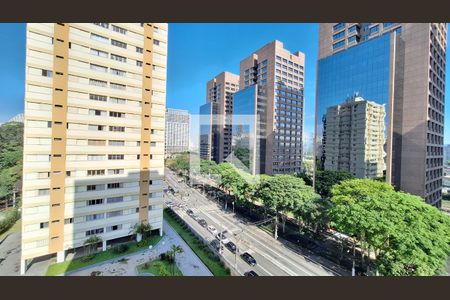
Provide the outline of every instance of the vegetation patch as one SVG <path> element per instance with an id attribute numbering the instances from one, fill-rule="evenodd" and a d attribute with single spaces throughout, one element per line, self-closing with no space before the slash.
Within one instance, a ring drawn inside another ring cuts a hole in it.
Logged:
<path id="1" fill-rule="evenodd" d="M 82 257 L 76 258 L 72 260 L 54 264 L 50 265 L 47 271 L 47 276 L 54 276 L 62 274 L 102 262 L 119 257 L 143 250 L 147 248 L 151 245 L 155 245 L 163 238 L 158 235 L 153 235 L 143 240 L 138 245 L 135 241 L 123 244 L 127 246 L 121 246 L 123 251 L 124 247 L 128 247 L 128 249 L 122 252 L 117 252 L 117 249 L 114 247 L 105 251 L 99 252 Z"/>
<path id="2" fill-rule="evenodd" d="M 181 219 L 171 210 L 166 208 L 164 211 L 164 217 L 170 225 L 183 239 L 200 259 L 208 268 L 212 272 L 214 276 L 230 276 L 230 269 L 225 266 L 209 247 L 205 244 L 196 236 L 192 233 Z"/>

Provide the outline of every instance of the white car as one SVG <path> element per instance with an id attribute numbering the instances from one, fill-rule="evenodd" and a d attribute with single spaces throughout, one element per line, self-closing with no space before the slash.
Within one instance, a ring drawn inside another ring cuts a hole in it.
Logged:
<path id="1" fill-rule="evenodd" d="M 210 232 L 214 235 L 216 235 L 218 233 L 215 227 L 211 225 L 210 224 L 207 228 L 208 231 Z"/>
<path id="2" fill-rule="evenodd" d="M 215 236 L 217 240 L 221 241 L 223 244 L 227 244 L 230 240 L 226 237 L 225 233 L 222 232 L 222 233 L 215 234 L 217 235 Z"/>

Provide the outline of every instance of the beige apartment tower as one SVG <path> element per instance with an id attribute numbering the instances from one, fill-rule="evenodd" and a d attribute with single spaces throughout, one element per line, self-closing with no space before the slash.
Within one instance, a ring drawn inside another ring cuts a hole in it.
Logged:
<path id="1" fill-rule="evenodd" d="M 325 163 L 325 170 L 345 171 L 350 173 L 357 178 L 373 178 L 382 177 L 385 170 L 385 154 L 384 150 L 385 140 L 385 106 L 366 100 L 361 97 L 356 96 L 348 99 L 342 104 L 328 108 L 325 121 L 326 123 L 326 143 L 324 143 L 325 152 L 327 153 Z"/>
<path id="2" fill-rule="evenodd" d="M 58 262 L 63 261 L 68 251 L 82 246 L 85 240 L 94 235 L 101 237 L 104 249 L 117 240 L 129 236 L 131 227 L 138 223 L 147 222 L 162 234 L 162 218 L 164 159 L 164 130 L 166 87 L 167 36 L 167 23 L 39 23 L 27 25 L 23 189 L 21 274 L 25 272 L 28 264 L 33 258 L 56 254 Z"/>

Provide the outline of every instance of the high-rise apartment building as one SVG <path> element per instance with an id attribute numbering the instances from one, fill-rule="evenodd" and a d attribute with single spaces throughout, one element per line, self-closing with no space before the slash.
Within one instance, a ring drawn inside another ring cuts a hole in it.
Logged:
<path id="1" fill-rule="evenodd" d="M 260 173 L 273 174 L 286 174 L 300 172 L 302 167 L 302 142 L 304 95 L 304 77 L 305 55 L 301 52 L 292 53 L 283 47 L 283 43 L 275 40 L 256 51 L 240 62 L 240 68 L 240 97 L 248 96 L 249 103 L 259 103 L 265 107 L 254 107 L 265 110 L 265 117 L 260 119 L 265 123 L 265 127 L 261 132 L 265 134 L 265 146 L 260 148 L 264 155 L 264 170 L 260 169 Z M 248 110 L 233 109 L 233 115 L 246 115 Z M 258 85 L 259 89 L 253 89 L 253 92 L 241 92 L 241 91 L 250 88 L 254 85 Z M 265 100 L 257 101 L 258 97 Z"/>
<path id="2" fill-rule="evenodd" d="M 443 143 L 444 99 L 447 29 L 447 25 L 443 23 L 329 23 L 320 25 L 319 34 L 319 52 L 316 106 L 316 169 L 323 169 L 327 154 L 322 144 L 324 134 L 329 135 L 324 129 L 323 119 L 328 108 L 337 105 L 344 99 L 356 93 L 364 98 L 386 107 L 385 136 L 386 168 L 385 172 L 386 180 L 397 189 L 423 197 L 426 202 L 439 207 L 441 203 L 441 197 L 443 166 Z"/>
<path id="3" fill-rule="evenodd" d="M 364 99 L 355 95 L 339 105 L 328 107 L 325 118 L 326 127 L 324 137 L 324 168 L 327 170 L 346 171 L 359 178 L 373 178 L 382 177 L 385 170 L 385 155 L 384 148 L 385 142 L 384 138 L 385 134 L 385 106 Z"/>
<path id="4" fill-rule="evenodd" d="M 38 24 L 27 24 L 25 112 L 22 222 L 21 273 L 25 271 L 28 261 L 37 257 L 56 254 L 58 262 L 63 261 L 67 250 L 81 247 L 90 236 L 97 235 L 103 239 L 103 250 L 113 242 L 130 235 L 130 228 L 138 223 L 146 222 L 162 234 L 162 217 L 164 162 L 164 129 L 166 86 L 167 38 L 167 23 L 60 23 Z"/>
<path id="5" fill-rule="evenodd" d="M 170 156 L 171 154 L 185 152 L 189 151 L 190 119 L 189 111 L 185 110 L 166 108 L 165 129 L 165 155 Z"/>
<path id="6" fill-rule="evenodd" d="M 202 137 L 200 142 L 201 154 L 202 158 L 212 160 L 218 163 L 225 161 L 231 151 L 231 119 L 233 108 L 233 95 L 239 88 L 239 76 L 228 72 L 222 72 L 207 82 L 206 99 L 206 103 L 201 107 L 200 112 L 203 121 L 201 127 Z M 204 115 L 210 115 L 209 121 L 213 123 L 207 124 L 208 120 Z"/>

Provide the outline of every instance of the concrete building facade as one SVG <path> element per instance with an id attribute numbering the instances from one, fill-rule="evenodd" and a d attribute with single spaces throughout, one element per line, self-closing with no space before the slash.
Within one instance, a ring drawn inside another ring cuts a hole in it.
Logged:
<path id="1" fill-rule="evenodd" d="M 169 156 L 175 153 L 185 152 L 189 151 L 190 129 L 190 118 L 189 111 L 177 109 L 168 108 L 166 109 L 165 128 L 165 156 Z"/>
<path id="2" fill-rule="evenodd" d="M 386 181 L 392 184 L 397 189 L 423 197 L 427 203 L 440 207 L 441 203 L 443 166 L 443 146 L 444 98 L 447 31 L 447 25 L 443 23 L 329 23 L 319 25 L 319 52 L 316 106 L 316 168 L 323 169 L 323 145 L 321 145 L 323 130 L 322 118 L 327 108 L 338 104 L 340 100 L 358 92 L 362 97 L 386 106 Z"/>
<path id="3" fill-rule="evenodd" d="M 366 100 L 361 97 L 356 96 L 348 99 L 340 105 L 329 107 L 326 114 L 326 123 L 324 147 L 325 157 L 324 166 L 326 170 L 345 171 L 350 173 L 357 178 L 373 178 L 382 177 L 386 168 L 384 147 L 385 143 L 385 106 Z"/>
<path id="4" fill-rule="evenodd" d="M 166 85 L 167 39 L 167 23 L 29 23 L 27 27 L 24 150 L 23 169 L 22 250 L 21 272 L 24 273 L 30 260 L 45 255 L 56 255 L 58 262 L 63 261 L 68 251 L 82 246 L 86 239 L 95 235 L 103 239 L 103 250 L 115 240 L 129 236 L 131 227 L 138 223 L 149 223 L 152 228 L 162 232 L 162 220 L 164 161 L 164 129 Z"/>

